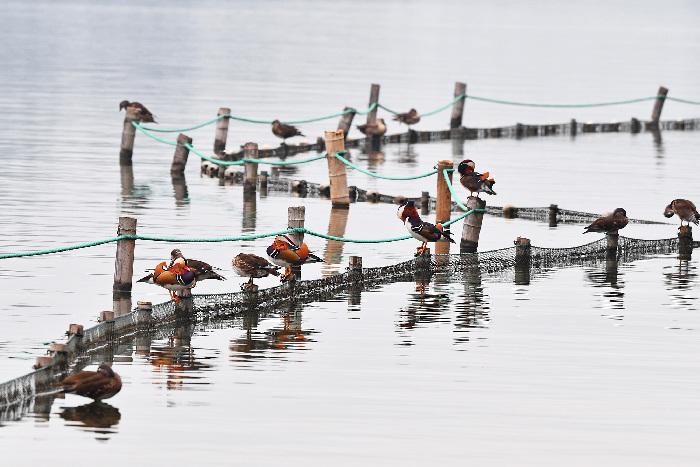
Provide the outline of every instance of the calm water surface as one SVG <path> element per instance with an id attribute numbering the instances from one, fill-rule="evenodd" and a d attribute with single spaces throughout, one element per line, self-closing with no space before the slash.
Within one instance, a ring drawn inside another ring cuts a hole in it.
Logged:
<path id="1" fill-rule="evenodd" d="M 697 264 L 664 256 L 621 266 L 613 276 L 603 265 L 558 270 L 536 277 L 529 287 L 486 275 L 464 283 L 438 277 L 422 295 L 413 283 L 396 283 L 362 294 L 360 304 L 349 304 L 347 297 L 256 317 L 174 331 L 172 337 L 117 350 L 115 368 L 124 377 L 125 389 L 105 407 L 81 408 L 87 401 L 72 396 L 35 407 L 31 415 L 0 428 L 1 454 L 13 464 L 55 461 L 58 447 L 79 445 L 84 466 L 102 452 L 101 463 L 116 466 L 137 451 L 143 462 L 237 460 L 259 466 L 274 462 L 418 464 L 449 463 L 560 465 L 694 465 L 698 457 L 698 311 Z M 666 2 L 661 22 L 657 2 L 523 3 L 506 1 L 467 5 L 460 2 L 265 2 L 151 2 L 7 2 L 3 7 L 0 133 L 0 251 L 30 250 L 114 236 L 119 215 L 137 216 L 139 233 L 213 237 L 285 228 L 288 205 L 305 204 L 308 227 L 323 232 L 344 218 L 321 199 L 293 199 L 273 193 L 244 203 L 242 189 L 199 176 L 198 160 L 191 156 L 184 185 L 174 185 L 168 173 L 172 149 L 137 135 L 133 169 L 120 170 L 117 156 L 123 116 L 116 111 L 123 98 L 145 102 L 165 127 L 188 125 L 210 118 L 220 106 L 230 106 L 234 114 L 260 118 L 303 118 L 366 105 L 370 82 L 382 83 L 381 101 L 391 108 L 429 110 L 449 101 L 454 81 L 465 80 L 472 94 L 541 102 L 591 102 L 653 95 L 662 83 L 676 96 L 698 100 L 700 9 L 694 2 Z M 598 212 L 624 206 L 632 217 L 661 220 L 663 207 L 676 196 L 700 200 L 696 179 L 699 133 L 664 132 L 661 136 L 618 134 L 386 146 L 381 154 L 351 153 L 356 164 L 383 174 L 417 174 L 430 170 L 437 160 L 473 158 L 499 180 L 491 205 L 548 206 Z M 69 322 L 93 325 L 100 310 L 112 309 L 113 244 L 65 254 L 3 261 L 0 271 L 0 381 L 26 373 L 47 342 L 60 339 Z M 596 109 L 529 109 L 468 102 L 464 122 L 472 126 L 530 123 L 648 118 L 651 103 Z M 480 249 L 508 247 L 519 234 L 542 246 L 572 246 L 592 240 L 577 224 L 550 228 L 542 223 L 486 217 Z M 329 262 L 304 268 L 305 279 L 342 271 L 349 255 L 360 254 L 368 267 L 402 261 L 411 256 L 415 244 L 340 245 L 311 238 L 308 243 Z M 197 286 L 198 293 L 235 291 L 241 281 L 229 271 L 230 258 L 239 251 L 262 252 L 267 241 L 185 245 L 185 254 L 222 266 L 229 281 Z M 347 215 L 346 237 L 370 238 L 403 234 L 392 205 L 356 204 Z M 414 196 L 436 188 L 433 177 L 410 183 L 377 180 L 351 171 L 348 183 L 386 193 Z M 231 122 L 228 148 L 250 141 L 277 146 L 267 127 Z M 173 245 L 139 242 L 135 270 L 139 274 L 165 257 Z M 675 236 L 676 225 L 629 225 L 624 234 L 642 239 Z M 325 162 L 298 166 L 289 176 L 325 183 Z M 667 102 L 665 118 L 697 117 L 699 108 Z M 137 283 L 133 300 L 164 301 L 165 292 Z M 191 131 L 196 146 L 211 149 L 214 129 Z M 445 129 L 449 112 L 421 121 L 419 129 Z M 310 141 L 337 122 L 330 121 L 301 126 Z"/>

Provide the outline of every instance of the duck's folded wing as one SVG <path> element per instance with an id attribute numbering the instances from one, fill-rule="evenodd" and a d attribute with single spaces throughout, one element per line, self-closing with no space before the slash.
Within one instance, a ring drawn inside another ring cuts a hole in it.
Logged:
<path id="1" fill-rule="evenodd" d="M 422 223 L 412 227 L 411 229 L 422 237 L 429 241 L 434 242 L 439 240 L 441 236 L 441 233 L 432 223 L 423 222 Z"/>

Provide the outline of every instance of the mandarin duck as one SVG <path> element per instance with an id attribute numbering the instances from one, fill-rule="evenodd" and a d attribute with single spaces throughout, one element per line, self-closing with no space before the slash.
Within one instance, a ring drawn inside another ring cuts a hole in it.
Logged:
<path id="1" fill-rule="evenodd" d="M 137 282 L 143 282 L 158 285 L 168 290 L 171 298 L 177 303 L 181 301 L 175 292 L 191 289 L 195 286 L 197 281 L 194 271 L 181 262 L 176 261 L 169 268 L 165 262 L 162 262 L 157 265 L 152 273 L 138 280 Z"/>
<path id="2" fill-rule="evenodd" d="M 157 123 L 155 119 L 153 114 L 142 104 L 138 102 L 130 102 L 127 100 L 122 100 L 119 105 L 119 111 L 126 109 L 130 110 L 134 110 L 138 113 L 139 117 L 139 121 L 143 123 Z"/>
<path id="3" fill-rule="evenodd" d="M 274 120 L 272 123 L 272 133 L 276 136 L 283 139 L 286 144 L 286 139 L 291 137 L 298 136 L 305 136 L 295 126 L 282 123 L 278 120 Z"/>
<path id="4" fill-rule="evenodd" d="M 241 285 L 241 289 L 246 290 L 257 290 L 257 286 L 253 283 L 253 278 L 263 278 L 271 275 L 280 276 L 278 270 L 281 266 L 276 266 L 267 261 L 266 259 L 254 254 L 239 253 L 232 259 L 232 265 L 235 272 L 242 277 L 248 277 L 249 281 Z"/>
<path id="5" fill-rule="evenodd" d="M 176 263 L 184 264 L 186 266 L 194 272 L 196 280 L 199 281 L 210 279 L 222 280 L 226 280 L 226 278 L 218 273 L 214 270 L 218 269 L 203 261 L 193 259 L 185 258 L 180 249 L 175 249 L 171 251 L 171 261 L 168 267 L 172 267 Z"/>
<path id="6" fill-rule="evenodd" d="M 392 120 L 398 121 L 405 124 L 410 127 L 410 126 L 419 122 L 421 118 L 416 109 L 412 108 L 407 112 L 395 114 Z"/>
<path id="7" fill-rule="evenodd" d="M 380 118 L 373 123 L 368 123 L 356 126 L 358 130 L 362 133 L 367 136 L 382 136 L 386 133 L 387 129 L 384 119 Z"/>
<path id="8" fill-rule="evenodd" d="M 692 222 L 697 225 L 700 221 L 700 216 L 693 202 L 685 199 L 675 199 L 666 207 L 663 213 L 665 217 L 670 218 L 675 214 L 680 218 L 682 227 L 683 221 L 687 221 L 688 225 Z"/>
<path id="9" fill-rule="evenodd" d="M 481 174 L 475 171 L 475 165 L 474 161 L 467 159 L 460 162 L 457 169 L 460 176 L 460 182 L 466 189 L 470 191 L 470 195 L 476 192 L 478 197 L 480 192 L 484 192 L 490 195 L 495 195 L 496 193 L 492 188 L 495 183 L 494 179 L 490 177 L 490 173 L 488 172 Z"/>
<path id="10" fill-rule="evenodd" d="M 422 245 L 418 248 L 415 256 L 420 256 L 426 251 L 428 242 L 436 242 L 443 238 L 455 244 L 448 229 L 446 229 L 439 223 L 435 225 L 422 221 L 415 206 L 415 202 L 411 200 L 402 203 L 399 207 L 397 213 L 398 218 L 403 222 L 407 230 L 411 236 L 422 242 Z"/>
<path id="11" fill-rule="evenodd" d="M 584 233 L 595 232 L 606 233 L 615 232 L 623 228 L 628 224 L 628 220 L 625 209 L 621 208 L 616 208 L 614 212 L 600 217 L 593 222 L 589 226 L 585 227 Z"/>
<path id="12" fill-rule="evenodd" d="M 65 393 L 71 393 L 94 399 L 97 401 L 110 398 L 117 394 L 121 389 L 122 383 L 120 376 L 112 370 L 111 366 L 106 363 L 101 363 L 96 371 L 82 371 L 65 378 L 58 384 Z"/>
<path id="13" fill-rule="evenodd" d="M 285 272 L 280 277 L 283 282 L 295 279 L 292 270 L 292 266 L 298 266 L 309 263 L 324 262 L 321 258 L 311 253 L 307 244 L 303 242 L 298 246 L 286 235 L 276 236 L 273 242 L 267 249 L 267 254 L 271 259 L 271 263 L 285 268 Z"/>

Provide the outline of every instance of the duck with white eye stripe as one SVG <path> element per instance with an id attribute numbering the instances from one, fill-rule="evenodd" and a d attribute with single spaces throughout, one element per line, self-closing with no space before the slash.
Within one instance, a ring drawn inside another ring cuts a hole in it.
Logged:
<path id="1" fill-rule="evenodd" d="M 435 225 L 422 221 L 415 206 L 415 202 L 411 200 L 402 203 L 399 207 L 397 213 L 398 218 L 403 222 L 407 230 L 411 236 L 422 242 L 422 245 L 418 248 L 415 256 L 421 256 L 427 249 L 427 243 L 431 242 L 436 242 L 444 238 L 455 244 L 448 229 L 446 229 L 439 223 Z"/>

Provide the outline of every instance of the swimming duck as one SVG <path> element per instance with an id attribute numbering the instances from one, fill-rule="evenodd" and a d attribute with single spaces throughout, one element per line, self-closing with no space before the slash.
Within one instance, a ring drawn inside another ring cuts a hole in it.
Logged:
<path id="1" fill-rule="evenodd" d="M 680 218 L 682 227 L 684 220 L 690 225 L 690 221 L 697 225 L 700 220 L 700 216 L 693 202 L 685 199 L 675 199 L 666 207 L 663 213 L 665 217 L 670 218 L 675 214 Z"/>
<path id="2" fill-rule="evenodd" d="M 420 116 L 415 108 L 411 108 L 408 112 L 396 114 L 393 118 L 395 120 L 410 126 L 419 122 L 420 120 Z"/>
<path id="3" fill-rule="evenodd" d="M 462 161 L 458 166 L 458 172 L 460 175 L 460 182 L 466 189 L 470 191 L 470 195 L 476 192 L 478 197 L 480 192 L 484 192 L 490 195 L 495 195 L 496 193 L 492 188 L 495 183 L 494 179 L 490 177 L 490 173 L 488 172 L 481 174 L 475 171 L 475 164 L 473 160 L 468 159 Z"/>
<path id="4" fill-rule="evenodd" d="M 120 376 L 112 370 L 111 366 L 106 363 L 101 363 L 96 371 L 82 371 L 64 378 L 59 384 L 64 392 L 68 393 L 72 393 L 93 399 L 97 401 L 111 398 L 121 390 L 122 384 Z"/>
<path id="5" fill-rule="evenodd" d="M 142 104 L 138 102 L 129 102 L 128 100 L 124 100 L 120 102 L 119 109 L 120 111 L 126 109 L 132 109 L 138 111 L 139 117 L 139 121 L 143 123 L 157 123 L 152 113 Z"/>
<path id="6" fill-rule="evenodd" d="M 171 261 L 169 267 L 171 267 L 176 263 L 184 264 L 186 266 L 194 272 L 196 280 L 199 281 L 210 279 L 223 280 L 227 279 L 216 272 L 214 267 L 203 261 L 193 259 L 185 258 L 180 249 L 175 249 L 171 251 Z"/>
<path id="7" fill-rule="evenodd" d="M 422 221 L 415 206 L 415 202 L 411 200 L 402 203 L 399 207 L 397 213 L 398 218 L 403 222 L 410 235 L 423 243 L 417 250 L 416 256 L 422 255 L 426 251 L 428 242 L 436 242 L 442 238 L 446 239 L 452 243 L 456 242 L 451 238 L 451 233 L 440 224 L 434 225 L 430 223 Z"/>
<path id="8" fill-rule="evenodd" d="M 602 216 L 597 219 L 587 227 L 585 227 L 584 233 L 595 232 L 608 233 L 617 231 L 623 228 L 628 224 L 628 220 L 625 209 L 621 208 L 616 208 L 613 213 Z"/>
<path id="9" fill-rule="evenodd" d="M 175 292 L 186 290 L 195 287 L 197 280 L 194 272 L 187 266 L 180 262 L 176 262 L 170 267 L 166 266 L 166 262 L 162 262 L 157 265 L 152 273 L 138 280 L 137 282 L 143 282 L 158 285 L 168 290 L 171 298 L 178 304 L 180 299 Z"/>
<path id="10" fill-rule="evenodd" d="M 249 281 L 240 287 L 244 290 L 253 290 L 257 289 L 253 282 L 253 278 L 262 278 L 271 275 L 279 276 L 281 274 L 277 271 L 281 266 L 276 266 L 267 261 L 266 259 L 254 254 L 239 253 L 232 259 L 232 265 L 235 272 L 240 276 L 245 277 L 250 277 Z"/>
<path id="11" fill-rule="evenodd" d="M 295 126 L 282 123 L 278 120 L 274 120 L 272 123 L 272 133 L 276 136 L 283 139 L 283 142 L 286 142 L 286 139 L 291 137 L 298 136 L 305 136 Z"/>
<path id="12" fill-rule="evenodd" d="M 281 267 L 285 267 L 285 271 L 280 278 L 283 282 L 295 279 L 292 270 L 292 266 L 298 266 L 309 263 L 323 262 L 323 260 L 310 252 L 307 244 L 302 242 L 298 247 L 287 235 L 276 236 L 273 242 L 267 249 L 267 254 L 271 259 L 272 263 Z"/>
<path id="13" fill-rule="evenodd" d="M 358 130 L 365 135 L 370 136 L 382 136 L 386 133 L 387 129 L 384 119 L 380 118 L 373 123 L 368 123 L 360 125 L 356 125 Z"/>

